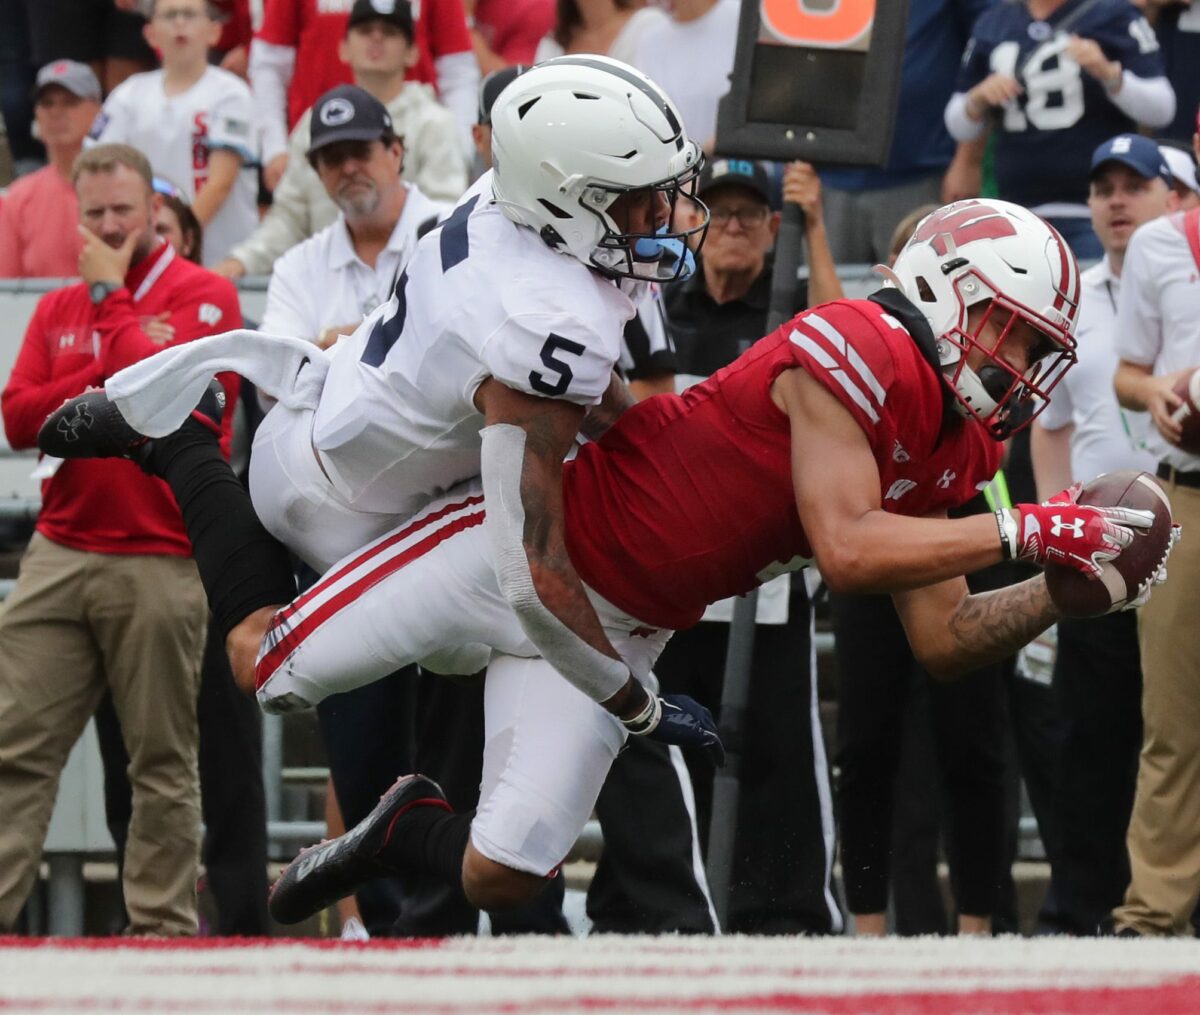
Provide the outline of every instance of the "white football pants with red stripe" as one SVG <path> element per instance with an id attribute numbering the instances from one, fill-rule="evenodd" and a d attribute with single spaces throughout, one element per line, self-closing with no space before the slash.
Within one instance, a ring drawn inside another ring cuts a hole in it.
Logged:
<path id="1" fill-rule="evenodd" d="M 616 719 L 541 661 L 500 591 L 484 526 L 484 505 L 479 481 L 468 482 L 406 520 L 356 512 L 337 497 L 314 458 L 303 418 L 312 414 L 276 407 L 266 418 L 255 441 L 250 480 L 255 506 L 267 529 L 324 574 L 314 586 L 278 612 L 262 644 L 257 667 L 258 700 L 267 712 L 310 706 L 330 695 L 369 683 L 414 662 L 439 673 L 473 673 L 486 666 L 484 762 L 480 800 L 472 827 L 472 842 L 485 856 L 507 866 L 545 876 L 559 865 L 582 830 L 625 735 Z M 646 678 L 671 632 L 652 630 L 592 593 L 591 597 L 609 639 L 635 672 Z M 330 559 L 336 547 L 349 544 L 341 559 Z"/>

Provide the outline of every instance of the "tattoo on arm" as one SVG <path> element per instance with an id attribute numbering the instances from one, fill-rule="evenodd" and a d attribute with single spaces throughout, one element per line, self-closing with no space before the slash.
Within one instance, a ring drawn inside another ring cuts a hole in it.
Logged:
<path id="1" fill-rule="evenodd" d="M 1043 577 L 1039 575 L 1024 582 L 993 591 L 965 597 L 948 621 L 948 628 L 954 645 L 964 664 L 961 668 L 967 670 L 1009 657 L 1062 616 L 1051 600 Z"/>
<path id="2" fill-rule="evenodd" d="M 621 659 L 606 636 L 567 551 L 562 490 L 562 427 L 548 414 L 529 418 L 524 424 L 526 435 L 525 457 L 521 481 L 521 496 L 525 515 L 524 544 L 535 588 L 542 603 L 562 623 L 594 649 L 614 659 Z"/>
<path id="3" fill-rule="evenodd" d="M 625 411 L 634 405 L 636 401 L 627 386 L 614 371 L 611 377 L 609 386 L 600 403 L 590 408 L 580 428 L 580 432 L 590 440 L 598 440 L 616 421 Z"/>

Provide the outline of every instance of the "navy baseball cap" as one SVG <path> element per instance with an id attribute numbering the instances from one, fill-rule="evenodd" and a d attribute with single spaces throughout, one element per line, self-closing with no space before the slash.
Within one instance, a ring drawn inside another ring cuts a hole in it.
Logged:
<path id="1" fill-rule="evenodd" d="M 1120 134 L 1099 145 L 1092 156 L 1090 177 L 1094 178 L 1098 170 L 1106 163 L 1115 162 L 1125 165 L 1146 179 L 1161 178 L 1170 186 L 1173 179 L 1170 167 L 1155 141 L 1135 134 Z"/>
<path id="2" fill-rule="evenodd" d="M 529 69 L 528 65 L 516 64 L 493 71 L 484 77 L 479 87 L 477 123 L 483 126 L 490 125 L 492 107 L 502 91 L 520 75 Z"/>
<path id="3" fill-rule="evenodd" d="M 723 158 L 707 162 L 701 172 L 697 186 L 697 196 L 702 196 L 707 192 L 719 186 L 736 185 L 749 189 L 760 196 L 765 203 L 770 204 L 771 198 L 770 180 L 766 168 L 759 162 L 747 159 L 729 159 Z"/>
<path id="4" fill-rule="evenodd" d="M 381 102 L 362 89 L 352 85 L 340 85 L 326 92 L 314 103 L 311 121 L 311 139 L 307 154 L 310 158 L 321 148 L 340 141 L 377 141 L 394 132 L 391 116 Z"/>
<path id="5" fill-rule="evenodd" d="M 411 45 L 414 37 L 414 20 L 412 6 L 409 0 L 356 0 L 351 9 L 347 24 L 347 30 L 365 22 L 376 20 L 384 21 L 398 27 L 405 35 Z"/>

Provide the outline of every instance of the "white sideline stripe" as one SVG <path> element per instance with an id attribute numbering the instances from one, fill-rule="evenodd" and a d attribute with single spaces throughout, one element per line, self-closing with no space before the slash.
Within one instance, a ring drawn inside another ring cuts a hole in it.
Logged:
<path id="1" fill-rule="evenodd" d="M 693 874 L 707 906 L 714 934 L 719 935 L 723 933 L 711 894 L 701 853 L 694 793 L 689 771 L 684 760 L 681 748 L 676 745 L 669 745 L 668 750 L 670 760 L 679 782 L 682 798 L 688 818 L 692 844 L 692 860 Z"/>
<path id="2" fill-rule="evenodd" d="M 292 610 L 288 623 L 293 627 L 331 599 L 363 578 L 368 576 L 393 558 L 408 551 L 411 547 L 464 517 L 485 512 L 481 502 L 467 505 L 449 513 L 435 523 L 421 527 L 379 554 L 374 554 L 336 580 L 310 590 L 311 596 L 302 607 Z M 355 557 L 367 553 L 394 535 L 396 528 L 355 553 Z M 419 521 L 419 518 L 409 520 L 397 528 L 407 527 Z M 330 571 L 337 571 L 340 562 L 332 567 Z M 437 509 L 447 506 L 439 504 Z"/>
<path id="3" fill-rule="evenodd" d="M 816 313 L 811 313 L 800 319 L 802 323 L 809 324 L 816 330 L 844 356 L 849 364 L 875 396 L 880 406 L 884 404 L 886 397 L 886 391 L 852 344 L 825 319 Z"/>
<path id="4" fill-rule="evenodd" d="M 810 738 L 813 750 L 814 772 L 820 807 L 820 816 L 825 852 L 825 863 L 823 893 L 831 919 L 832 933 L 837 934 L 844 932 L 844 919 L 841 908 L 834 897 L 832 886 L 832 873 L 836 848 L 836 825 L 833 812 L 832 791 L 819 708 L 817 651 L 816 646 L 815 612 L 810 599 L 808 608 L 810 649 L 809 658 L 810 688 Z"/>
<path id="5" fill-rule="evenodd" d="M 879 422 L 880 417 L 866 395 L 837 365 L 831 355 L 811 338 L 793 330 L 791 340 L 801 348 L 810 353 L 814 358 L 846 392 L 850 397 L 868 416 L 875 423 Z"/>

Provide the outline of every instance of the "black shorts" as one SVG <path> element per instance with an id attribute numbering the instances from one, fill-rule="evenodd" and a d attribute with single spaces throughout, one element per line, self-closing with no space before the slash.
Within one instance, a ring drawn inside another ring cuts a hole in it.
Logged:
<path id="1" fill-rule="evenodd" d="M 158 61 L 153 51 L 143 38 L 142 30 L 146 22 L 142 15 L 117 10 L 112 0 L 25 0 L 34 62 L 39 68 L 57 59 L 69 59 L 90 63 L 116 58 L 138 61 L 150 68 L 157 66 Z"/>

